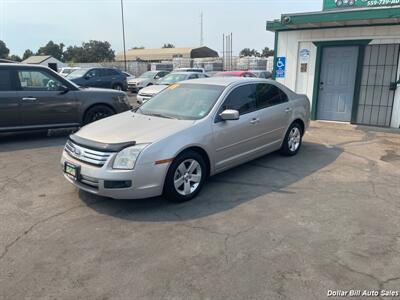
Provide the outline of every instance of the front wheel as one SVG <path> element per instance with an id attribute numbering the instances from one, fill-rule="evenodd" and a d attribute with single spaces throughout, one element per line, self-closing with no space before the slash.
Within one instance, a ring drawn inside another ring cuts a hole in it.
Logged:
<path id="1" fill-rule="evenodd" d="M 188 151 L 179 155 L 172 163 L 169 169 L 165 180 L 164 191 L 164 196 L 169 200 L 175 202 L 183 202 L 191 200 L 198 195 L 204 183 L 207 173 L 206 165 L 203 157 L 195 151 Z"/>
<path id="2" fill-rule="evenodd" d="M 302 143 L 303 130 L 300 124 L 296 122 L 291 125 L 288 130 L 286 134 L 281 148 L 280 151 L 283 155 L 287 156 L 291 156 L 296 155 L 300 148 Z"/>
<path id="3" fill-rule="evenodd" d="M 83 121 L 84 125 L 91 123 L 110 116 L 115 114 L 114 110 L 111 108 L 105 105 L 96 105 L 92 107 L 88 109 L 88 110 L 85 114 Z"/>

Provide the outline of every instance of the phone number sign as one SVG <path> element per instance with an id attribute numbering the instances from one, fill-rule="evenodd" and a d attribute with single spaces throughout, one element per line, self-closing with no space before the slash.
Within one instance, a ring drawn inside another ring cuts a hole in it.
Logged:
<path id="1" fill-rule="evenodd" d="M 400 6 L 400 0 L 324 0 L 324 10 L 337 9 L 347 9 L 365 7 L 375 7 L 396 6 Z"/>

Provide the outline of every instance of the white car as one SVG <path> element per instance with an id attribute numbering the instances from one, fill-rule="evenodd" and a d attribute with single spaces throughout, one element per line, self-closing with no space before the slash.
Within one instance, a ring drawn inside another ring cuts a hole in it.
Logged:
<path id="1" fill-rule="evenodd" d="M 205 73 L 205 69 L 203 68 L 178 68 L 173 71 L 174 72 L 192 72 L 201 73 Z"/>
<path id="2" fill-rule="evenodd" d="M 80 69 L 79 67 L 64 67 L 60 69 L 59 74 L 65 77 L 74 71 Z"/>
<path id="3" fill-rule="evenodd" d="M 163 90 L 169 86 L 178 82 L 186 80 L 204 78 L 209 77 L 205 74 L 194 72 L 174 72 L 167 75 L 161 79 L 154 85 L 149 86 L 140 90 L 137 96 L 137 102 L 140 104 L 144 103 Z"/>
<path id="4" fill-rule="evenodd" d="M 132 79 L 128 80 L 128 89 L 132 92 L 137 92 L 141 89 L 148 86 L 155 84 L 156 84 L 157 80 L 170 73 L 167 71 L 149 71 L 144 73 L 137 78 Z"/>
<path id="5" fill-rule="evenodd" d="M 125 76 L 127 80 L 127 81 L 137 78 L 135 76 L 127 72 L 123 71 L 122 72 Z"/>

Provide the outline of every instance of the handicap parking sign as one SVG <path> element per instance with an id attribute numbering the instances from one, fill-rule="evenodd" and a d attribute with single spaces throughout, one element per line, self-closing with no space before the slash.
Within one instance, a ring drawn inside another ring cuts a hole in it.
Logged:
<path id="1" fill-rule="evenodd" d="M 276 66 L 276 78 L 283 78 L 285 77 L 286 61 L 286 57 L 277 57 Z"/>

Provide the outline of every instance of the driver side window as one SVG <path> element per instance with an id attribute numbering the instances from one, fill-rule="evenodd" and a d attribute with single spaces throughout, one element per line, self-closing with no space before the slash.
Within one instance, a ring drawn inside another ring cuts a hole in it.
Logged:
<path id="1" fill-rule="evenodd" d="M 27 70 L 18 71 L 18 77 L 20 81 L 20 86 L 23 91 L 58 91 L 62 85 L 58 80 L 42 71 Z"/>
<path id="2" fill-rule="evenodd" d="M 240 86 L 231 91 L 220 108 L 217 115 L 216 122 L 221 121 L 219 114 L 223 112 L 223 111 L 227 109 L 231 109 L 239 111 L 239 114 L 242 115 L 252 112 L 256 110 L 256 84 L 248 84 L 246 85 Z"/>

